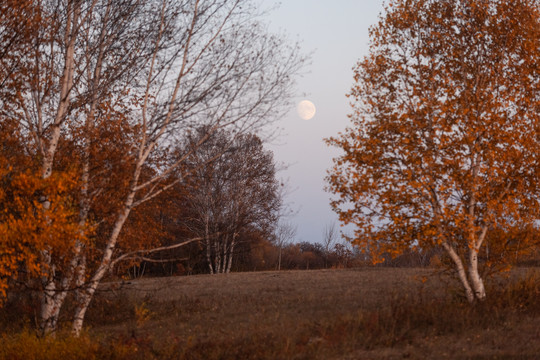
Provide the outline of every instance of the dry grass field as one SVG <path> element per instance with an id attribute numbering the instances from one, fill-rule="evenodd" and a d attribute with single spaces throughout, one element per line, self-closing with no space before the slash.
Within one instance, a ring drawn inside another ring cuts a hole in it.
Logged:
<path id="1" fill-rule="evenodd" d="M 109 283 L 103 286 L 88 315 L 86 342 L 97 345 L 75 345 L 79 348 L 87 346 L 94 350 L 80 350 L 87 358 L 150 359 L 356 359 L 449 358 L 468 359 L 515 358 L 540 359 L 540 269 L 515 269 L 506 277 L 490 280 L 487 302 L 473 306 L 466 303 L 455 281 L 444 275 L 425 269 L 362 268 L 360 269 L 266 272 L 144 279 L 127 282 Z M 15 342 L 4 336 L 3 348 L 16 350 Z M 4 357 L 11 353 L 4 350 Z"/>
<path id="2" fill-rule="evenodd" d="M 425 269 L 361 268 L 363 269 L 242 273 L 138 280 L 118 287 L 108 284 L 109 292 L 104 291 L 88 316 L 96 334 L 112 336 L 122 333 L 135 337 L 151 336 L 152 343 L 175 340 L 184 347 L 192 347 L 192 353 L 186 352 L 186 357 L 215 358 L 273 357 L 296 358 L 376 358 L 429 357 L 436 358 L 528 356 L 540 358 L 540 293 L 530 295 L 537 304 L 526 304 L 501 291 L 505 283 L 516 284 L 521 279 L 540 279 L 540 270 L 515 269 L 509 278 L 501 278 L 493 281 L 499 285 L 489 291 L 492 297 L 509 297 L 503 305 L 491 300 L 482 308 L 473 309 L 462 300 L 458 285 L 449 278 Z M 168 344 L 157 344 L 158 349 Z M 526 281 L 517 286 L 527 286 Z"/>

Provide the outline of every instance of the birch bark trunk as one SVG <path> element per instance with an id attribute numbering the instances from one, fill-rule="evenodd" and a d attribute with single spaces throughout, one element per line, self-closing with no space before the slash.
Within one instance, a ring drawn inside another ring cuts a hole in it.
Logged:
<path id="1" fill-rule="evenodd" d="M 226 273 L 230 273 L 231 267 L 232 267 L 232 263 L 235 245 L 236 243 L 236 237 L 234 234 L 229 248 L 228 259 L 227 264 Z"/>
<path id="2" fill-rule="evenodd" d="M 443 242 L 442 246 L 447 252 L 454 263 L 458 274 L 458 276 L 463 285 L 465 289 L 467 299 L 470 303 L 474 302 L 475 297 L 467 276 L 462 260 L 452 247 L 447 242 Z"/>
<path id="3" fill-rule="evenodd" d="M 64 61 L 64 65 L 61 78 L 61 88 L 59 96 L 59 101 L 55 117 L 51 127 L 51 136 L 43 159 L 42 168 L 42 178 L 47 180 L 52 174 L 52 170 L 61 132 L 61 125 L 65 120 L 70 102 L 73 81 L 74 63 L 75 41 L 77 37 L 79 16 L 80 16 L 80 3 L 74 3 L 68 2 L 66 26 L 64 36 L 66 47 Z M 51 255 L 47 249 L 42 251 L 43 263 L 47 270 L 47 274 L 42 280 L 44 290 L 42 294 L 40 306 L 40 333 L 45 336 L 56 331 L 60 310 L 67 293 L 61 289 L 58 289 L 55 281 L 56 273 L 56 268 L 52 261 Z M 39 201 L 42 201 L 44 212 L 48 211 L 50 207 L 50 202 L 46 197 Z"/>
<path id="4" fill-rule="evenodd" d="M 222 250 L 220 241 L 218 236 L 215 241 L 215 265 L 216 273 L 218 273 L 218 274 L 222 273 L 222 255 L 221 257 Z"/>
<path id="5" fill-rule="evenodd" d="M 158 132 L 157 137 L 153 140 L 147 139 L 147 106 L 150 95 L 150 85 L 159 46 L 161 43 L 161 37 L 164 30 L 164 18 L 165 2 L 163 2 L 161 13 L 161 18 L 159 34 L 155 42 L 156 49 L 151 60 L 148 76 L 147 84 L 142 111 L 142 136 L 138 148 L 137 161 L 136 161 L 125 202 L 115 222 L 110 235 L 107 241 L 99 266 L 88 283 L 79 291 L 79 302 L 74 315 L 74 319 L 72 325 L 72 331 L 75 336 L 79 336 L 82 329 L 86 312 L 91 301 L 102 279 L 110 269 L 114 250 L 116 246 L 120 233 L 129 215 L 134 204 L 137 191 L 140 190 L 139 180 L 142 168 L 156 144 L 157 139 L 165 130 L 167 125 L 170 121 L 174 107 L 174 103 L 178 90 L 180 80 L 183 74 L 183 66 L 177 81 L 176 86 L 173 93 L 167 116 Z M 186 53 L 189 46 L 189 39 L 185 49 Z"/>
<path id="6" fill-rule="evenodd" d="M 121 229 L 128 217 L 131 210 L 131 206 L 134 199 L 135 193 L 133 190 L 129 195 L 124 207 L 123 211 L 117 219 L 112 231 L 100 263 L 97 269 L 87 285 L 83 287 L 79 293 L 80 296 L 78 305 L 75 311 L 72 327 L 72 331 L 75 336 L 79 336 L 83 326 L 85 314 L 98 286 L 105 275 L 109 271 L 114 249 L 116 245 Z"/>
<path id="7" fill-rule="evenodd" d="M 209 268 L 210 274 L 214 274 L 214 268 L 212 264 L 211 247 L 211 242 L 209 237 L 208 234 L 206 234 L 205 239 L 206 251 L 206 255 L 207 263 Z"/>
<path id="8" fill-rule="evenodd" d="M 130 181 L 129 191 L 120 214 L 118 216 L 106 244 L 99 266 L 88 283 L 80 291 L 79 296 L 79 302 L 75 312 L 72 328 L 72 332 L 77 336 L 80 334 L 83 325 L 85 314 L 98 286 L 103 278 L 110 269 L 114 250 L 116 246 L 120 233 L 132 209 L 137 191 L 137 187 L 142 168 L 146 158 L 142 150 L 143 144 L 141 144 L 141 150 L 140 155 L 135 167 L 132 180 Z"/>
<path id="9" fill-rule="evenodd" d="M 478 249 L 474 248 L 470 250 L 470 256 L 469 275 L 474 293 L 476 299 L 480 300 L 484 300 L 486 297 L 486 293 L 483 281 L 479 274 L 478 267 Z"/>

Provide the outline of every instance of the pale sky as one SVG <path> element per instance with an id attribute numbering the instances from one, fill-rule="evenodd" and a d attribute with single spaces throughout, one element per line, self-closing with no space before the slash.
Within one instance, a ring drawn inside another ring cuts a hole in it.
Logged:
<path id="1" fill-rule="evenodd" d="M 267 17 L 271 31 L 286 32 L 291 40 L 300 40 L 302 49 L 306 54 L 314 50 L 311 65 L 306 68 L 306 74 L 298 80 L 297 86 L 299 97 L 293 100 L 295 104 L 304 99 L 312 101 L 317 109 L 315 117 L 310 120 L 302 120 L 297 114 L 294 106 L 280 122 L 284 135 L 268 146 L 274 153 L 276 161 L 290 164 L 289 168 L 281 173 L 281 177 L 287 179 L 291 191 L 285 200 L 297 213 L 288 220 L 297 226 L 297 241 L 321 242 L 324 226 L 338 220 L 336 214 L 332 212 L 329 204 L 330 194 L 324 191 L 326 171 L 332 166 L 332 158 L 339 154 L 337 150 L 326 146 L 323 142 L 323 138 L 333 136 L 347 127 L 349 123 L 347 116 L 351 111 L 346 95 L 353 84 L 353 66 L 368 53 L 369 38 L 368 33 L 369 27 L 377 22 L 383 7 L 383 0 L 285 0 Z M 273 0 L 263 0 L 263 7 L 275 4 Z"/>

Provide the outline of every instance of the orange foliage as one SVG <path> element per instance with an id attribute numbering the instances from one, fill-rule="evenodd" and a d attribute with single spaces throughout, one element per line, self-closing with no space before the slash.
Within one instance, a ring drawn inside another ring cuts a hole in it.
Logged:
<path id="1" fill-rule="evenodd" d="M 44 181 L 39 174 L 29 170 L 22 172 L 13 172 L 2 165 L 0 176 L 2 184 L 0 196 L 0 299 L 5 297 L 9 281 L 19 276 L 19 272 L 24 272 L 29 279 L 42 275 L 45 270 L 41 256 L 44 250 L 53 258 L 58 269 L 62 269 L 70 258 L 70 252 L 76 241 L 84 241 L 86 235 L 84 230 L 79 227 L 77 220 L 77 213 L 72 203 L 71 196 L 77 184 L 73 180 L 73 174 L 67 173 L 58 173 Z M 51 206 L 45 210 L 43 201 L 45 197 Z"/>
<path id="2" fill-rule="evenodd" d="M 339 197 L 331 203 L 343 223 L 355 225 L 357 230 L 351 240 L 378 259 L 385 253 L 395 256 L 414 246 L 428 247 L 442 245 L 450 254 L 453 250 L 464 262 L 470 255 L 471 267 L 482 245 L 489 244 L 489 256 L 484 263 L 491 266 L 500 261 L 507 263 L 522 251 L 538 245 L 540 206 L 538 195 L 540 191 L 540 4 L 534 0 L 393 0 L 378 24 L 371 29 L 371 53 L 355 68 L 354 85 L 349 95 L 352 102 L 351 127 L 338 136 L 326 141 L 342 150 L 327 178 L 330 191 Z"/>

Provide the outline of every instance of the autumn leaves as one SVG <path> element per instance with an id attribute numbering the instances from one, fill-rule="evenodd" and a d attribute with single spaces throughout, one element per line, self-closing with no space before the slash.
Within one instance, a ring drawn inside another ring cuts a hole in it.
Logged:
<path id="1" fill-rule="evenodd" d="M 538 244 L 538 237 L 529 235 L 538 232 L 540 180 L 538 171 L 540 158 L 539 128 L 540 78 L 540 9 L 537 1 L 505 1 L 415 0 L 417 1 L 391 1 L 379 24 L 371 29 L 372 44 L 370 54 L 356 67 L 354 87 L 349 95 L 353 103 L 352 126 L 339 136 L 328 140 L 329 144 L 341 148 L 345 154 L 335 159 L 335 166 L 328 175 L 329 190 L 338 196 L 332 205 L 343 221 L 358 227 L 352 242 L 370 251 L 376 259 L 384 253 L 398 254 L 411 247 L 442 246 L 452 261 L 469 300 L 482 299 L 486 296 L 481 274 L 495 267 L 512 263 L 516 253 L 525 253 Z M 489 257 L 482 249 L 491 249 Z"/>

